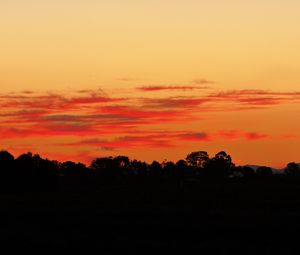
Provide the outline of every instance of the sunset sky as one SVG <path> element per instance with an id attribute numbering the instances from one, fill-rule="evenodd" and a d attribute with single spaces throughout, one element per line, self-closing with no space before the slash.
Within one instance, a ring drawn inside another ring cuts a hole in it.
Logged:
<path id="1" fill-rule="evenodd" d="M 300 160 L 300 1 L 292 0 L 106 0 L 0 0 L 0 133 L 1 149 L 8 150 L 16 155 L 29 151 L 54 159 L 88 162 L 95 157 L 121 155 L 148 161 L 177 160 L 186 156 L 190 151 L 205 150 L 212 156 L 220 150 L 228 152 L 237 164 L 256 164 L 283 167 L 288 162 Z"/>

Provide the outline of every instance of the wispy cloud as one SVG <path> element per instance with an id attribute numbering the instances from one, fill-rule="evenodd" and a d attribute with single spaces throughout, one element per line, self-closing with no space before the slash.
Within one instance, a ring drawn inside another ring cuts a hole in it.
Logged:
<path id="1" fill-rule="evenodd" d="M 249 132 L 251 133 L 246 133 L 245 135 L 246 139 L 251 140 L 259 140 L 267 138 L 269 135 L 265 134 L 261 134 L 254 132 Z"/>
<path id="2" fill-rule="evenodd" d="M 182 91 L 186 90 L 190 90 L 205 89 L 210 88 L 206 86 L 184 86 L 172 85 L 170 86 L 145 86 L 137 87 L 138 90 L 145 91 L 157 91 L 172 90 L 176 91 L 177 90 L 182 90 Z"/>
<path id="3" fill-rule="evenodd" d="M 215 101 L 219 101 L 228 102 L 230 101 L 242 104 L 243 105 L 250 105 L 267 106 L 288 103 L 300 103 L 300 92 L 294 91 L 296 92 L 279 92 L 260 90 L 231 90 L 227 91 L 215 92 L 207 96 Z"/>
<path id="4" fill-rule="evenodd" d="M 127 82 L 135 81 L 136 80 L 130 77 L 122 77 L 117 79 L 118 81 Z"/>
<path id="5" fill-rule="evenodd" d="M 206 97 L 195 98 L 193 97 L 169 97 L 165 98 L 145 98 L 142 100 L 143 104 L 145 107 L 158 108 L 181 108 L 181 109 L 193 107 L 194 109 L 198 106 L 211 101 L 211 99 Z"/>
<path id="6" fill-rule="evenodd" d="M 229 130 L 225 131 L 221 131 L 216 134 L 216 136 L 218 136 L 222 138 L 222 139 L 233 140 L 239 139 L 243 138 L 250 141 L 256 140 L 260 140 L 265 139 L 270 137 L 270 135 L 264 133 L 254 132 L 248 132 L 240 130 Z"/>
<path id="7" fill-rule="evenodd" d="M 53 137 L 57 136 L 92 137 L 112 135 L 115 139 L 98 142 L 97 147 L 107 149 L 147 146 L 169 147 L 178 142 L 206 142 L 218 139 L 243 139 L 249 141 L 271 138 L 268 134 L 256 132 L 236 131 L 225 131 L 216 133 L 200 132 L 193 132 L 186 130 L 171 132 L 167 129 L 162 133 L 151 133 L 150 127 L 160 129 L 162 125 L 170 126 L 174 131 L 178 127 L 190 126 L 196 121 L 202 120 L 203 113 L 218 113 L 234 111 L 260 110 L 282 104 L 300 104 L 300 92 L 283 92 L 259 90 L 230 90 L 226 91 L 210 90 L 198 90 L 190 94 L 184 91 L 182 86 L 166 88 L 172 90 L 183 90 L 172 96 L 166 96 L 164 92 L 155 97 L 146 95 L 142 97 L 136 95 L 134 88 L 131 96 L 124 97 L 116 91 L 110 95 L 100 89 L 93 90 L 87 89 L 73 92 L 68 94 L 55 92 L 44 92 L 24 91 L 17 93 L 0 94 L 0 105 L 1 109 L 0 118 L 0 139 L 7 139 L 33 137 Z M 184 87 L 191 90 L 195 86 L 191 84 L 190 88 Z M 210 83 L 203 80 L 197 83 Z M 157 87 L 157 92 L 161 88 Z"/>
<path id="8" fill-rule="evenodd" d="M 175 147 L 178 143 L 187 142 L 201 143 L 210 142 L 222 139 L 230 140 L 235 139 L 258 140 L 265 139 L 269 137 L 269 135 L 255 132 L 237 131 L 225 131 L 216 133 L 196 132 L 179 131 L 163 132 L 165 131 L 148 133 L 146 132 L 137 132 L 137 135 L 130 135 L 120 136 L 110 140 L 99 138 L 84 139 L 76 142 L 61 144 L 61 146 L 89 146 L 99 148 L 105 150 L 113 150 L 125 148 L 129 149 L 136 148 L 162 148 Z"/>
<path id="9" fill-rule="evenodd" d="M 194 79 L 192 82 L 192 83 L 200 85 L 209 84 L 214 84 L 217 82 L 209 80 L 202 78 L 200 79 Z"/>

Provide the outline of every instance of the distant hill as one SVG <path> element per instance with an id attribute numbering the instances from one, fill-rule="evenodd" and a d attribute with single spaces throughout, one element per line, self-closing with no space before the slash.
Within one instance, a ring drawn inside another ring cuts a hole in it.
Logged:
<path id="1" fill-rule="evenodd" d="M 273 174 L 280 174 L 284 173 L 284 169 L 286 168 L 273 168 L 271 167 Z M 258 168 L 263 166 L 257 165 L 246 165 L 244 166 L 250 167 L 256 171 L 257 169 Z M 300 167 L 300 164 L 299 165 Z"/>

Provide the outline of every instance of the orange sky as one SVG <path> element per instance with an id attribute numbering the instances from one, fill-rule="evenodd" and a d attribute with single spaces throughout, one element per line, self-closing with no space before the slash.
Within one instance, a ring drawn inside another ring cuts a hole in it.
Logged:
<path id="1" fill-rule="evenodd" d="M 277 0 L 188 0 L 184 1 L 174 0 L 112 0 L 108 1 L 64 0 L 40 1 L 2 0 L 0 4 L 0 95 L 1 113 L 0 136 L 2 149 L 8 149 L 16 154 L 29 150 L 54 158 L 87 161 L 96 156 L 125 154 L 142 160 L 165 159 L 175 160 L 184 157 L 189 152 L 195 150 L 206 150 L 212 155 L 220 150 L 226 150 L 238 164 L 261 164 L 279 167 L 290 161 L 300 161 L 299 149 L 300 143 L 300 63 L 299 1 L 292 0 L 281 1 Z"/>

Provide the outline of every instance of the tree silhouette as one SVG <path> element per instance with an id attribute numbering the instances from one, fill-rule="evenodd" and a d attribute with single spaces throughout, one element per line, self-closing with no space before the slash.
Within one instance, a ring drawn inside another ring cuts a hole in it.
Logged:
<path id="1" fill-rule="evenodd" d="M 116 169 L 115 169 L 118 173 L 120 175 L 127 175 L 129 172 L 130 161 L 128 157 L 126 156 L 118 156 L 113 158 L 114 164 Z"/>
<path id="2" fill-rule="evenodd" d="M 137 183 L 139 182 L 146 183 L 146 177 L 151 182 L 156 183 L 161 181 L 177 183 L 180 190 L 188 178 L 196 180 L 207 177 L 213 180 L 238 179 L 257 180 L 257 178 L 266 178 L 272 176 L 272 168 L 263 166 L 258 168 L 254 171 L 250 166 L 235 166 L 230 155 L 223 151 L 218 152 L 214 157 L 209 158 L 208 153 L 204 151 L 199 151 L 193 152 L 187 155 L 186 160 L 179 160 L 175 163 L 171 161 L 164 161 L 162 164 L 154 160 L 151 164 L 141 161 L 135 160 L 131 160 L 126 156 L 107 157 L 97 158 L 92 162 L 89 168 L 85 164 L 68 161 L 61 163 L 57 161 L 42 158 L 39 154 L 25 153 L 16 158 L 7 151 L 0 151 L 0 190 L 40 190 L 56 188 L 58 183 L 72 187 L 87 185 L 95 185 L 107 182 L 113 181 L 117 183 Z M 285 174 L 292 177 L 296 176 L 300 176 L 300 166 L 294 162 L 290 162 L 285 169 Z"/>
<path id="3" fill-rule="evenodd" d="M 230 155 L 223 151 L 222 151 L 218 153 L 214 157 L 208 160 L 205 165 L 205 175 L 210 177 L 217 178 L 225 178 L 229 176 L 229 175 L 233 173 L 234 164 L 233 163 Z"/>
<path id="4" fill-rule="evenodd" d="M 270 167 L 262 166 L 263 167 L 258 167 L 256 170 L 256 172 L 257 176 L 265 178 L 267 178 L 271 177 L 273 173 L 272 174 L 272 169 Z"/>
<path id="5" fill-rule="evenodd" d="M 176 163 L 176 169 L 177 173 L 180 178 L 183 178 L 184 175 L 188 174 L 189 168 L 187 162 L 184 160 L 178 160 Z"/>
<path id="6" fill-rule="evenodd" d="M 141 161 L 135 160 L 131 160 L 129 164 L 130 174 L 135 175 L 137 175 L 146 176 L 147 174 L 148 167 L 146 163 Z"/>
<path id="7" fill-rule="evenodd" d="M 254 177 L 255 176 L 255 172 L 254 169 L 248 166 L 244 166 L 241 168 L 241 172 L 244 178 L 249 179 Z"/>
<path id="8" fill-rule="evenodd" d="M 288 163 L 286 168 L 285 169 L 285 174 L 295 176 L 299 176 L 300 174 L 300 169 L 299 164 L 296 164 L 295 162 L 292 162 Z"/>
<path id="9" fill-rule="evenodd" d="M 176 173 L 176 164 L 175 166 L 174 162 L 170 161 L 167 161 L 163 162 L 163 171 L 165 175 L 174 176 Z"/>
<path id="10" fill-rule="evenodd" d="M 13 188 L 12 186 L 14 182 L 15 177 L 16 178 L 14 166 L 14 156 L 7 151 L 0 151 L 0 189 L 4 189 Z"/>
<path id="11" fill-rule="evenodd" d="M 92 161 L 91 166 L 90 166 L 96 176 L 107 177 L 115 177 L 118 173 L 116 163 L 113 159 L 113 157 L 103 157 L 101 158 L 96 158 L 96 159 Z"/>
<path id="12" fill-rule="evenodd" d="M 162 166 L 159 162 L 155 161 L 153 161 L 150 166 L 150 174 L 154 175 L 158 175 L 162 174 Z"/>
<path id="13" fill-rule="evenodd" d="M 193 152 L 187 155 L 186 160 L 188 163 L 190 165 L 195 168 L 204 168 L 205 165 L 209 159 L 209 156 L 207 152 L 205 151 L 196 151 L 198 152 Z"/>
<path id="14" fill-rule="evenodd" d="M 26 189 L 46 189 L 53 188 L 56 186 L 58 179 L 58 161 L 53 161 L 46 159 L 41 158 L 39 154 L 33 154 L 29 152 L 19 156 L 15 161 L 16 173 L 18 177 L 16 180 L 17 186 Z"/>
<path id="15" fill-rule="evenodd" d="M 90 176 L 90 174 L 91 174 L 89 170 L 86 166 L 85 164 L 72 162 L 73 161 L 67 161 L 62 163 L 61 163 L 59 167 L 61 175 L 62 175 L 63 179 L 69 183 L 81 184 L 85 183 Z"/>
<path id="16" fill-rule="evenodd" d="M 1 152 L 0 150 L 0 162 L 1 166 L 0 164 L 1 169 L 3 169 L 7 166 L 10 166 L 14 160 L 14 156 L 7 151 L 2 150 Z"/>

